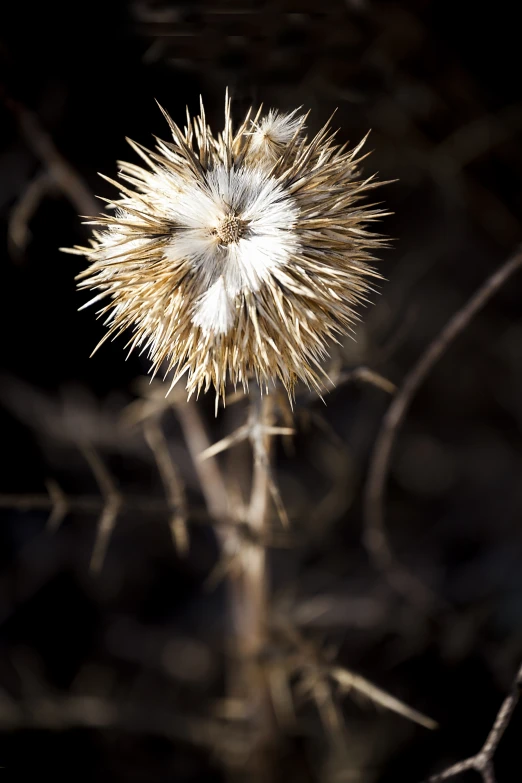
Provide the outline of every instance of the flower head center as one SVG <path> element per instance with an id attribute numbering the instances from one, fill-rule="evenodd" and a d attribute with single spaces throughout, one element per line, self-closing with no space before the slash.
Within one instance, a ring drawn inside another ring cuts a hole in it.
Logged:
<path id="1" fill-rule="evenodd" d="M 242 236 L 244 235 L 246 227 L 246 222 L 242 220 L 235 215 L 229 214 L 222 219 L 215 230 L 215 234 L 222 245 L 228 245 L 232 243 L 237 243 Z"/>

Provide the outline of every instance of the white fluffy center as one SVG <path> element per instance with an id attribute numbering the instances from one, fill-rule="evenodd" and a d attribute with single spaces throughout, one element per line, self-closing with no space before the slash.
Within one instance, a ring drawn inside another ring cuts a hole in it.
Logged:
<path id="1" fill-rule="evenodd" d="M 226 333 L 233 327 L 240 293 L 245 290 L 258 291 L 276 267 L 284 265 L 297 246 L 297 239 L 293 230 L 298 214 L 297 206 L 276 181 L 258 169 L 227 170 L 221 166 L 207 173 L 204 183 L 194 182 L 184 183 L 169 211 L 180 228 L 173 238 L 168 251 L 168 258 L 174 261 L 189 260 L 197 277 L 200 294 L 195 303 L 191 321 L 205 332 Z"/>

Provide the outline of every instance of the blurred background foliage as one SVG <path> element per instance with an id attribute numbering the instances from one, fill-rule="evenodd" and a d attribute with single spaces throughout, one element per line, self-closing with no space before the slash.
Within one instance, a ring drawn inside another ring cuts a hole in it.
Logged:
<path id="1" fill-rule="evenodd" d="M 142 782 L 223 780 L 222 755 L 241 754 L 241 736 L 215 709 L 224 692 L 227 619 L 224 586 L 206 587 L 219 557 L 212 526 L 205 523 L 201 491 L 175 415 L 168 411 L 162 421 L 169 448 L 186 486 L 190 507 L 190 553 L 184 558 L 172 547 L 160 475 L 142 430 L 122 425 L 122 412 L 138 395 L 136 382 L 147 369 L 136 355 L 124 362 L 123 340 L 106 344 L 92 360 L 88 355 L 105 331 L 92 312 L 76 312 L 87 296 L 74 292 L 81 261 L 57 251 L 87 238 L 77 214 L 90 193 L 112 197 L 112 188 L 95 174 L 116 175 L 116 159 L 135 159 L 124 136 L 147 145 L 168 133 L 154 98 L 182 125 L 186 107 L 197 112 L 201 92 L 212 128 L 221 127 L 225 88 L 229 86 L 238 118 L 251 105 L 311 109 L 309 129 L 318 130 L 335 108 L 340 139 L 356 143 L 371 127 L 365 171 L 393 181 L 378 194 L 393 213 L 381 226 L 395 241 L 379 263 L 386 280 L 357 330 L 357 341 L 347 340 L 336 357 L 348 371 L 363 366 L 398 384 L 454 311 L 515 248 L 522 235 L 522 98 L 516 5 L 420 0 L 237 1 L 40 3 L 18 0 L 0 11 L 0 234 L 1 291 L 0 426 L 3 463 L 0 480 L 0 778 L 20 780 L 49 772 L 55 780 Z M 341 749 L 309 701 L 299 707 L 298 720 L 282 732 L 278 774 L 289 781 L 419 781 L 437 769 L 478 750 L 522 657 L 522 280 L 519 275 L 501 291 L 444 356 L 415 399 L 394 451 L 385 512 L 390 539 L 400 560 L 440 597 L 440 608 L 426 612 L 394 593 L 361 546 L 362 496 L 368 460 L 389 397 L 384 389 L 350 378 L 321 402 L 301 392 L 296 405 L 297 436 L 277 449 L 277 477 L 292 525 L 283 545 L 271 551 L 275 613 L 323 649 L 335 648 L 338 661 L 440 722 L 434 733 L 355 698 L 339 700 L 345 726 Z M 88 571 L 101 505 L 99 488 L 81 444 L 91 443 L 127 502 L 120 511 L 100 574 Z M 516 736 L 522 724 L 517 713 L 496 757 L 498 783 L 522 779 Z M 241 402 L 213 419 L 213 399 L 201 399 L 201 408 L 213 440 L 231 432 L 244 415 Z M 49 142 L 87 185 L 75 201 L 49 169 Z M 48 533 L 47 489 L 66 494 L 71 507 L 53 536 Z M 240 446 L 222 460 L 229 478 L 241 474 L 244 453 Z"/>

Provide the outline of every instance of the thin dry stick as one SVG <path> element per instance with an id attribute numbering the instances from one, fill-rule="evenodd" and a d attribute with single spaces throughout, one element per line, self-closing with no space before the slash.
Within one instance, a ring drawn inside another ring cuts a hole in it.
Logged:
<path id="1" fill-rule="evenodd" d="M 54 481 L 47 481 L 49 494 L 10 494 L 0 495 L 0 508 L 14 509 L 22 512 L 34 510 L 39 511 L 50 511 L 54 518 L 52 524 L 50 516 L 48 523 L 49 532 L 54 532 L 63 519 L 64 503 L 67 513 L 76 512 L 84 514 L 98 513 L 105 503 L 104 498 L 88 495 L 66 496 Z M 167 498 L 157 498 L 139 495 L 123 495 L 121 508 L 130 511 L 142 514 L 162 516 L 168 514 L 172 504 Z M 207 511 L 201 508 L 192 508 L 191 513 L 191 521 L 200 524 L 215 526 L 215 520 L 210 518 Z"/>
<path id="2" fill-rule="evenodd" d="M 400 715 L 431 730 L 435 729 L 439 726 L 434 720 L 409 706 L 405 703 L 377 686 L 365 678 L 346 669 L 346 668 L 338 666 L 333 666 L 330 671 L 330 675 L 334 681 L 336 681 L 344 692 L 356 691 L 363 695 L 368 697 L 372 702 Z"/>
<path id="3" fill-rule="evenodd" d="M 360 382 L 375 386 L 380 389 L 389 394 L 393 394 L 397 389 L 395 384 L 377 372 L 365 366 L 361 365 L 351 370 L 341 372 L 339 376 L 331 386 L 332 389 L 336 388 L 343 384 L 351 382 Z"/>
<path id="4" fill-rule="evenodd" d="M 397 560 L 387 537 L 384 514 L 385 487 L 390 467 L 390 460 L 396 436 L 417 391 L 431 370 L 452 342 L 467 326 L 472 319 L 489 300 L 522 265 L 522 249 L 505 262 L 494 274 L 489 277 L 471 298 L 450 320 L 407 375 L 403 384 L 392 401 L 384 418 L 375 445 L 370 464 L 365 496 L 365 522 L 364 543 L 372 561 L 385 575 L 391 586 L 401 594 L 424 607 L 440 603 L 438 598 Z"/>
<path id="5" fill-rule="evenodd" d="M 21 133 L 32 152 L 44 165 L 47 172 L 54 183 L 75 208 L 79 214 L 86 216 L 93 216 L 98 214 L 100 210 L 97 202 L 86 183 L 80 175 L 59 151 L 49 133 L 45 130 L 36 114 L 10 95 L 2 84 L 0 84 L 0 98 L 6 107 L 16 119 Z"/>
<path id="6" fill-rule="evenodd" d="M 143 425 L 145 438 L 153 454 L 168 498 L 173 509 L 173 514 L 170 521 L 170 528 L 175 549 L 182 555 L 186 555 L 189 547 L 189 540 L 187 527 L 188 511 L 184 487 L 171 456 L 166 439 L 157 418 L 148 418 Z"/>
<path id="7" fill-rule="evenodd" d="M 333 694 L 334 684 L 339 695 L 356 692 L 370 699 L 374 704 L 379 705 L 429 729 L 437 729 L 437 724 L 434 720 L 409 706 L 363 677 L 333 662 L 332 655 L 337 656 L 337 651 L 329 653 L 314 642 L 306 638 L 300 629 L 286 618 L 280 630 L 291 645 L 292 652 L 288 655 L 286 664 L 289 679 L 299 673 L 301 680 L 299 688 L 311 692 L 322 715 L 321 698 L 324 706 L 328 711 L 336 710 L 333 697 L 326 708 L 323 696 L 319 697 L 315 686 L 321 681 Z M 329 719 L 325 722 L 326 727 L 338 721 L 332 718 L 333 723 Z M 337 734 L 338 738 L 344 737 L 344 731 Z M 320 693 L 324 695 L 325 691 L 321 686 Z"/>
<path id="8" fill-rule="evenodd" d="M 9 216 L 8 231 L 8 241 L 13 256 L 19 257 L 27 247 L 31 236 L 29 228 L 29 223 L 37 211 L 44 197 L 55 190 L 55 182 L 47 170 L 40 171 L 29 184 L 13 207 Z"/>
<path id="9" fill-rule="evenodd" d="M 212 447 L 196 403 L 192 401 L 174 401 L 173 404 L 182 429 L 184 438 L 198 476 L 201 488 L 209 513 L 218 521 L 226 520 L 229 512 L 228 493 L 217 461 L 213 458 L 201 460 L 200 455 Z"/>
<path id="10" fill-rule="evenodd" d="M 79 214 L 86 216 L 93 216 L 99 213 L 99 206 L 83 179 L 58 150 L 50 135 L 42 126 L 37 116 L 22 105 L 11 100 L 8 104 L 18 120 L 20 130 L 28 145 L 37 158 L 43 163 L 52 179 L 75 208 Z"/>
<path id="11" fill-rule="evenodd" d="M 56 481 L 49 479 L 46 484 L 51 504 L 51 511 L 47 523 L 47 529 L 49 533 L 54 533 L 58 530 L 70 509 L 70 506 L 66 495 Z"/>
<path id="12" fill-rule="evenodd" d="M 134 699 L 121 701 L 92 694 L 40 693 L 34 697 L 18 701 L 3 693 L 0 699 L 0 729 L 9 731 L 30 730 L 60 731 L 82 727 L 106 729 L 112 727 L 128 735 L 143 734 L 179 740 L 207 750 L 219 751 L 223 745 L 237 740 L 230 727 L 223 727 L 215 718 L 196 715 L 187 715 L 187 710 L 177 714 L 171 707 L 158 707 L 146 702 L 140 702 Z"/>
<path id="13" fill-rule="evenodd" d="M 89 445 L 82 445 L 81 449 L 92 470 L 101 491 L 104 501 L 101 513 L 99 518 L 96 538 L 90 562 L 90 567 L 93 572 L 99 572 L 103 564 L 109 541 L 122 505 L 122 498 L 116 487 L 110 474 L 96 451 Z"/>
<path id="14" fill-rule="evenodd" d="M 495 776 L 493 764 L 493 758 L 497 748 L 510 722 L 512 716 L 520 698 L 520 691 L 522 684 L 522 664 L 516 676 L 510 693 L 503 702 L 497 715 L 493 726 L 481 750 L 474 756 L 449 767 L 444 771 L 429 778 L 427 783 L 438 783 L 472 769 L 480 774 L 484 783 L 495 783 Z"/>

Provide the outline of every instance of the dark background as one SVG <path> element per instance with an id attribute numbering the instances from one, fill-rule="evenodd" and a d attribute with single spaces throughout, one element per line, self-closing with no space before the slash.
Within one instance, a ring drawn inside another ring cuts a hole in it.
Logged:
<path id="1" fill-rule="evenodd" d="M 87 296 L 76 292 L 74 278 L 84 262 L 57 250 L 87 239 L 73 203 L 51 186 L 36 205 L 23 237 L 13 238 L 13 212 L 46 166 L 20 124 L 20 112 L 32 111 L 57 148 L 97 195 L 113 195 L 96 171 L 115 176 L 117 159 L 136 160 L 124 136 L 150 146 L 153 134 L 168 136 L 156 99 L 182 124 L 186 105 L 196 112 L 201 92 L 212 128 L 221 127 L 225 86 L 229 86 L 238 118 L 250 104 L 311 109 L 310 130 L 318 130 L 336 106 L 340 138 L 355 143 L 371 128 L 366 171 L 396 182 L 383 188 L 380 196 L 394 214 L 383 221 L 382 230 L 395 239 L 379 265 L 387 281 L 343 354 L 346 367 L 369 366 L 398 384 L 443 325 L 493 270 L 514 251 L 522 236 L 522 86 L 515 3 L 395 2 L 146 2 L 33 3 L 7 0 L 0 15 L 0 335 L 0 431 L 2 463 L 0 489 L 0 780 L 30 780 L 37 774 L 58 780 L 147 782 L 221 780 L 220 742 L 208 743 L 205 727 L 224 688 L 226 613 L 223 587 L 204 589 L 219 554 L 211 526 L 193 523 L 190 555 L 184 560 L 173 551 L 165 514 L 128 509 L 121 513 L 100 575 L 88 572 L 98 513 L 71 512 L 54 535 L 46 533 L 48 512 L 36 502 L 52 478 L 70 498 L 100 495 L 78 443 L 89 439 L 124 493 L 155 499 L 163 495 L 157 469 L 140 430 L 121 427 L 121 412 L 136 396 L 135 380 L 147 370 L 136 356 L 124 362 L 123 339 L 106 345 L 90 360 L 89 354 L 104 332 L 91 310 L 76 312 Z M 522 276 L 513 278 L 446 353 L 416 397 L 394 451 L 385 515 L 398 558 L 437 593 L 444 607 L 424 612 L 394 592 L 369 560 L 361 543 L 363 487 L 372 446 L 389 397 L 373 385 L 346 383 L 327 397 L 327 404 L 299 395 L 294 458 L 278 447 L 278 479 L 292 522 L 292 547 L 272 551 L 274 606 L 289 612 L 308 639 L 337 647 L 339 661 L 439 721 L 440 729 L 433 733 L 359 699 L 342 699 L 347 734 L 341 763 L 312 703 L 300 708 L 297 724 L 284 736 L 278 769 L 287 781 L 416 781 L 479 749 L 522 658 Z M 522 780 L 519 746 L 520 716 L 516 715 L 496 756 L 498 783 Z M 204 506 L 174 415 L 163 423 L 195 512 Z M 213 437 L 223 437 L 244 414 L 240 404 L 213 420 L 213 399 L 200 401 Z"/>

